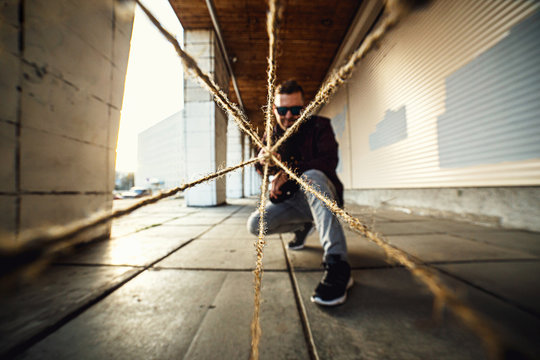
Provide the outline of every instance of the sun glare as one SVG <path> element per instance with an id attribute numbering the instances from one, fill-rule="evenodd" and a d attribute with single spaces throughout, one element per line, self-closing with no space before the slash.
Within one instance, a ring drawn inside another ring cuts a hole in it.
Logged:
<path id="1" fill-rule="evenodd" d="M 125 85 L 117 149 L 116 170 L 123 172 L 134 172 L 137 167 L 137 139 L 139 133 L 169 116 L 181 110 L 183 106 L 183 75 L 181 63 L 173 47 L 150 22 L 141 9 L 137 7 L 135 14 Z M 176 15 L 167 0 L 153 0 L 144 2 L 147 7 L 155 14 L 163 25 L 181 41 L 183 40 L 183 30 Z"/>

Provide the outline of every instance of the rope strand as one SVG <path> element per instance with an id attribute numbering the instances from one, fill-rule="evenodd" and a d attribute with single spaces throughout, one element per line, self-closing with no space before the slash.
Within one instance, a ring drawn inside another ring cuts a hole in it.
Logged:
<path id="1" fill-rule="evenodd" d="M 261 331 L 259 319 L 260 311 L 260 299 L 263 270 L 263 251 L 266 244 L 265 238 L 265 232 L 266 228 L 264 216 L 266 211 L 265 206 L 267 197 L 268 181 L 268 172 L 269 166 L 265 163 L 258 210 L 260 215 L 259 220 L 259 232 L 257 240 L 255 244 L 257 260 L 255 270 L 253 271 L 254 277 L 254 311 L 251 326 L 251 338 L 252 336 L 250 359 L 255 360 L 259 358 L 258 346 L 260 341 Z"/>
<path id="2" fill-rule="evenodd" d="M 58 226 L 50 228 L 46 231 L 30 231 L 22 235 L 20 240 L 16 245 L 6 239 L 0 241 L 0 259 L 4 259 L 0 268 L 2 269 L 1 273 L 10 273 L 15 271 L 28 264 L 27 263 L 39 258 L 50 257 L 59 250 L 64 249 L 68 246 L 72 247 L 81 242 L 71 240 L 84 232 L 101 225 L 106 224 L 110 221 L 127 215 L 142 207 L 155 203 L 161 200 L 175 195 L 180 192 L 192 187 L 210 180 L 218 178 L 230 172 L 251 164 L 259 160 L 258 158 L 253 158 L 244 162 L 210 174 L 192 182 L 183 185 L 157 194 L 153 196 L 137 202 L 126 208 L 113 211 L 97 213 L 83 220 L 74 222 L 64 226 Z"/>
<path id="3" fill-rule="evenodd" d="M 319 199 L 337 216 L 344 220 L 350 228 L 364 236 L 382 248 L 390 260 L 404 265 L 412 274 L 426 285 L 435 296 L 435 304 L 439 306 L 446 305 L 467 326 L 481 338 L 492 356 L 499 357 L 501 348 L 498 336 L 487 324 L 486 320 L 462 302 L 454 292 L 444 284 L 435 268 L 423 263 L 402 250 L 390 244 L 381 236 L 342 209 L 332 200 L 323 195 L 282 163 L 273 153 L 308 117 L 330 98 L 345 81 L 351 77 L 354 67 L 386 32 L 395 25 L 406 12 L 398 0 L 387 0 L 386 5 L 386 16 L 376 30 L 368 35 L 360 47 L 351 56 L 345 65 L 338 69 L 321 87 L 314 100 L 309 104 L 295 123 L 275 145 L 264 146 L 261 140 L 248 122 L 244 112 L 228 99 L 226 95 L 207 74 L 200 69 L 193 58 L 185 53 L 174 36 L 167 31 L 139 0 L 135 0 L 159 31 L 172 43 L 183 62 L 187 72 L 192 74 L 202 86 L 212 94 L 215 100 L 235 121 L 240 128 L 251 137 L 259 147 L 266 150 L 266 160 L 271 159 L 305 190 Z M 77 244 L 76 237 L 83 232 L 107 223 L 112 220 L 129 214 L 138 209 L 174 195 L 183 190 L 224 175 L 229 172 L 253 163 L 260 158 L 252 158 L 246 162 L 224 169 L 182 186 L 166 191 L 122 209 L 95 215 L 87 219 L 64 226 L 51 228 L 45 234 L 28 233 L 23 236 L 22 246 L 8 246 L 8 241 L 0 241 L 0 259 L 7 259 L 1 263 L 11 266 L 8 270 L 13 273 L 22 265 L 13 260 L 25 259 L 25 264 L 44 264 L 51 254 L 66 246 L 73 246 Z M 260 219 L 259 226 L 259 235 L 255 245 L 257 258 L 254 274 L 255 289 L 254 312 L 251 326 L 252 338 L 250 359 L 258 359 L 259 354 L 258 349 L 261 333 L 259 321 L 260 309 L 260 294 L 263 271 L 263 251 L 265 244 L 265 207 L 268 189 L 268 165 L 265 164 L 259 206 Z M 282 9 L 271 0 L 267 23 L 267 29 L 269 36 L 268 79 L 268 94 L 266 112 L 266 129 L 271 128 L 271 107 L 273 106 L 275 78 L 275 38 Z"/>
<path id="4" fill-rule="evenodd" d="M 384 250 L 389 260 L 394 261 L 403 265 L 418 279 L 428 287 L 435 297 L 436 303 L 445 305 L 468 327 L 482 339 L 489 353 L 495 358 L 499 358 L 501 353 L 501 347 L 499 338 L 482 316 L 464 304 L 458 297 L 440 278 L 439 273 L 436 269 L 421 262 L 402 250 L 388 243 L 386 239 L 368 227 L 339 207 L 335 201 L 330 199 L 315 189 L 303 179 L 299 177 L 275 156 L 271 154 L 273 161 L 293 179 L 301 185 L 305 192 L 312 194 L 322 202 L 331 211 L 337 216 L 345 221 L 351 229 L 359 233 L 380 247 Z"/>
<path id="5" fill-rule="evenodd" d="M 397 0 L 386 0 L 386 15 L 379 26 L 373 32 L 368 35 L 357 50 L 353 52 L 346 63 L 342 66 L 329 77 L 320 88 L 314 99 L 305 107 L 300 116 L 295 122 L 271 148 L 271 152 L 275 152 L 308 118 L 312 114 L 323 104 L 325 104 L 344 82 L 350 78 L 356 65 L 372 48 L 374 44 L 382 38 L 407 12 L 407 8 Z"/>
<path id="6" fill-rule="evenodd" d="M 266 125 L 265 129 L 266 135 L 266 143 L 269 148 L 271 145 L 272 137 L 273 109 L 275 93 L 276 67 L 277 37 L 279 26 L 283 12 L 282 4 L 273 0 L 269 2 L 269 12 L 267 18 L 267 31 L 269 39 L 269 45 L 268 68 L 267 73 L 268 77 L 267 86 L 267 104 L 265 110 Z"/>
<path id="7" fill-rule="evenodd" d="M 242 110 L 235 104 L 230 101 L 227 96 L 209 76 L 201 70 L 197 63 L 190 55 L 186 53 L 173 35 L 163 27 L 161 23 L 156 18 L 139 0 L 135 0 L 153 24 L 175 48 L 185 67 L 187 73 L 191 73 L 203 88 L 212 94 L 216 103 L 224 109 L 233 119 L 239 127 L 241 129 L 250 136 L 257 145 L 262 148 L 264 145 L 248 121 L 246 116 Z"/>
<path id="8" fill-rule="evenodd" d="M 263 271 L 263 251 L 266 243 L 265 238 L 265 207 L 267 196 L 269 166 L 267 162 L 264 166 L 259 206 L 259 233 L 257 241 L 255 245 L 257 258 L 254 272 L 254 311 L 251 326 L 251 338 L 252 336 L 250 359 L 255 360 L 259 359 L 259 353 L 258 349 L 261 335 L 260 320 L 260 307 L 261 291 Z M 269 11 L 267 17 L 267 30 L 269 38 L 269 45 L 268 68 L 267 72 L 268 78 L 268 87 L 267 105 L 265 111 L 266 139 L 268 148 L 271 144 L 271 139 L 274 97 L 275 89 L 276 64 L 275 60 L 276 46 L 276 40 L 278 29 L 279 21 L 283 11 L 281 4 L 276 4 L 275 0 L 269 1 Z"/>

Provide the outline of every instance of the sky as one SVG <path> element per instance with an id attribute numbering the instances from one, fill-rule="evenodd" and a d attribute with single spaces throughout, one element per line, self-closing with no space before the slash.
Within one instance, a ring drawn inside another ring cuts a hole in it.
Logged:
<path id="1" fill-rule="evenodd" d="M 183 106 L 182 96 L 183 88 L 183 68 L 180 60 L 173 47 L 156 29 L 141 10 L 137 7 L 134 21 L 121 116 L 117 151 L 116 170 L 124 172 L 135 172 L 137 165 L 137 138 L 139 133 L 171 115 L 181 110 Z M 164 26 L 168 30 L 179 39 L 183 39 L 183 30 L 175 14 L 167 0 L 147 0 L 143 2 Z"/>

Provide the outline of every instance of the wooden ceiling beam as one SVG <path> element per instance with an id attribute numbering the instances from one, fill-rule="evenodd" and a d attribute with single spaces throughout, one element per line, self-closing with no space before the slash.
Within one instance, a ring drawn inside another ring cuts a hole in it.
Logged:
<path id="1" fill-rule="evenodd" d="M 277 77 L 279 81 L 295 77 L 302 85 L 308 98 L 314 97 L 361 3 L 356 0 L 343 0 L 335 2 L 324 0 L 297 0 L 288 2 L 279 36 L 279 44 Z M 266 17 L 267 5 L 265 1 L 257 0 L 214 0 L 215 7 L 223 38 L 248 116 L 255 116 L 254 125 L 262 120 L 261 107 L 266 103 L 266 72 L 268 47 L 266 29 Z M 212 25 L 205 0 L 169 0 L 185 29 L 211 29 Z M 236 98 L 231 84 L 229 91 L 231 99 Z"/>

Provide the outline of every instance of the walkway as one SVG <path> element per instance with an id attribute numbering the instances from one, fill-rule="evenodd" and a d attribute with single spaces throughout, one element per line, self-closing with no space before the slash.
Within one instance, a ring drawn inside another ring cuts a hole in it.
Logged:
<path id="1" fill-rule="evenodd" d="M 186 208 L 182 199 L 173 199 L 142 209 L 114 224 L 113 239 L 85 246 L 59 259 L 34 282 L 18 291 L 3 295 L 0 301 L 0 358 L 12 351 L 24 359 L 248 359 L 250 345 L 250 324 L 253 308 L 252 269 L 255 261 L 253 237 L 246 232 L 245 221 L 255 206 L 255 199 L 229 200 L 230 205 L 211 208 Z M 305 250 L 293 252 L 283 250 L 291 235 L 269 237 L 265 253 L 261 316 L 262 338 L 260 348 L 261 359 L 309 359 L 310 346 L 304 327 L 309 327 L 316 351 L 321 359 L 484 359 L 485 355 L 478 339 L 445 312 L 442 323 L 432 317 L 432 297 L 405 269 L 386 264 L 384 255 L 377 247 L 354 233 L 347 232 L 355 286 L 350 290 L 348 303 L 336 308 L 320 308 L 308 300 L 321 275 L 321 251 L 316 234 L 310 235 Z M 460 222 L 416 216 L 392 211 L 350 207 L 349 211 L 371 223 L 394 244 L 422 260 L 433 264 L 442 271 L 446 280 L 478 310 L 488 316 L 511 346 L 535 359 L 540 357 L 540 233 L 498 230 Z M 295 282 L 300 295 L 300 303 L 295 296 Z"/>

